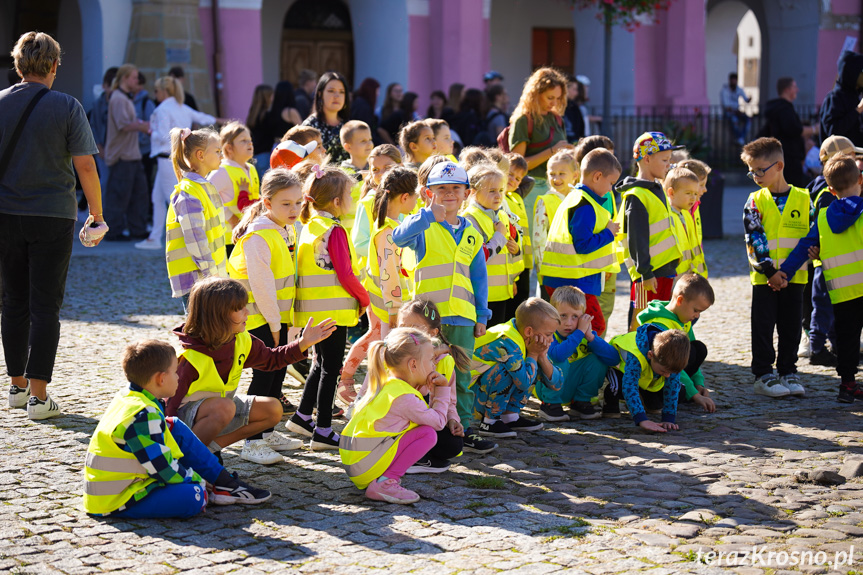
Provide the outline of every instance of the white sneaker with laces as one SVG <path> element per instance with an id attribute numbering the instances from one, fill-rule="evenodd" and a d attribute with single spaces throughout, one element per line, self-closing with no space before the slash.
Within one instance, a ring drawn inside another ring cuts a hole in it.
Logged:
<path id="1" fill-rule="evenodd" d="M 244 445 L 240 455 L 241 459 L 264 465 L 268 465 L 283 462 L 284 458 L 267 444 L 267 440 L 258 439 L 256 440 L 247 440 Z"/>
<path id="2" fill-rule="evenodd" d="M 754 383 L 754 394 L 775 398 L 784 397 L 790 395 L 790 391 L 780 380 L 775 374 L 771 373 L 756 379 Z"/>
<path id="3" fill-rule="evenodd" d="M 303 442 L 299 439 L 291 438 L 277 432 L 273 432 L 270 436 L 264 439 L 272 450 L 277 451 L 287 451 L 299 449 L 303 446 Z"/>
<path id="4" fill-rule="evenodd" d="M 9 396 L 9 407 L 14 408 L 25 408 L 27 407 L 30 394 L 30 387 L 29 382 L 26 388 L 20 388 L 13 384 L 10 385 Z"/>
<path id="5" fill-rule="evenodd" d="M 799 345 L 798 352 L 798 357 L 803 358 L 810 358 L 811 354 L 809 335 L 804 331 Z"/>
<path id="6" fill-rule="evenodd" d="M 47 394 L 44 401 L 40 400 L 35 396 L 30 396 L 27 405 L 27 410 L 29 419 L 34 420 L 44 420 L 62 415 L 59 405 Z"/>
<path id="7" fill-rule="evenodd" d="M 793 396 L 805 396 L 805 390 L 801 383 L 801 379 L 797 373 L 794 373 L 779 377 L 781 384 L 785 386 Z"/>
<path id="8" fill-rule="evenodd" d="M 160 241 L 154 240 L 148 238 L 135 244 L 135 248 L 143 250 L 162 250 L 162 245 Z"/>

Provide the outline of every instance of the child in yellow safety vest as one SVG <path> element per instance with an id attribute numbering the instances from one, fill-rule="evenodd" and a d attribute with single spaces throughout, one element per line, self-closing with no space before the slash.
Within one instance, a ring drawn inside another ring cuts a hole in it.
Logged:
<path id="1" fill-rule="evenodd" d="M 343 431 L 339 445 L 340 456 L 349 477 L 359 489 L 363 489 L 369 499 L 393 503 L 408 504 L 419 501 L 420 496 L 400 486 L 402 476 L 434 447 L 437 441 L 437 432 L 446 426 L 450 392 L 449 381 L 435 370 L 433 342 L 420 330 L 409 328 L 397 328 L 390 332 L 385 340 L 372 343 L 369 354 L 369 386 L 365 395 L 358 403 L 353 416 Z M 418 389 L 426 386 L 435 387 L 435 394 L 430 408 Z"/>
<path id="2" fill-rule="evenodd" d="M 492 313 L 490 324 L 495 325 L 504 322 L 511 318 L 516 308 L 509 311 L 509 305 L 515 293 L 515 282 L 518 276 L 524 269 L 524 262 L 516 231 L 504 206 L 504 196 L 506 184 L 506 176 L 491 163 L 479 163 L 468 171 L 471 188 L 467 205 L 462 214 L 482 236 L 486 260 L 489 290 L 488 294 L 489 308 Z"/>
<path id="3" fill-rule="evenodd" d="M 840 378 L 839 402 L 850 403 L 863 397 L 863 389 L 855 380 L 860 354 L 859 342 L 863 328 L 863 264 L 859 255 L 863 250 L 863 201 L 861 194 L 863 178 L 853 156 L 839 155 L 832 158 L 825 164 L 823 172 L 831 194 L 835 195 L 837 199 L 819 213 L 818 218 L 805 238 L 801 239 L 780 268 L 779 274 L 784 279 L 791 278 L 812 254 L 812 248 L 821 248 L 818 257 L 822 261 L 823 274 L 833 308 L 837 344 L 837 372 Z M 786 280 L 784 290 L 789 287 Z"/>
<path id="4" fill-rule="evenodd" d="M 444 156 L 451 161 L 456 162 L 459 160 L 453 154 L 454 144 L 449 123 L 445 120 L 437 118 L 426 118 L 425 123 L 432 128 L 436 148 L 435 153 Z"/>
<path id="5" fill-rule="evenodd" d="M 565 197 L 571 193 L 574 185 L 579 181 L 579 167 L 575 160 L 574 151 L 570 149 L 562 149 L 550 157 L 547 163 L 547 171 L 549 190 L 546 194 L 537 197 L 534 208 L 532 235 L 531 241 L 534 253 L 534 261 L 538 275 L 542 264 L 543 255 L 552 221 Z M 549 295 L 541 293 L 543 299 L 547 299 Z M 540 286 L 543 280 L 540 275 Z"/>
<path id="6" fill-rule="evenodd" d="M 298 176 L 285 168 L 277 168 L 266 173 L 262 182 L 261 199 L 248 208 L 234 230 L 235 248 L 228 261 L 228 274 L 245 286 L 249 294 L 249 316 L 246 323 L 249 333 L 271 348 L 288 344 L 288 328 L 293 324 L 292 310 L 295 293 L 295 247 L 296 241 L 294 224 L 299 215 L 302 201 L 301 183 Z M 282 386 L 286 373 L 286 367 L 274 371 L 254 370 L 248 390 L 248 395 L 278 398 L 284 407 L 287 400 L 283 399 Z M 274 456 L 265 439 L 275 431 L 270 428 L 248 438 L 248 458 L 252 459 L 260 452 L 265 458 Z"/>
<path id="7" fill-rule="evenodd" d="M 509 160 L 510 166 L 507 175 L 505 201 L 509 211 L 519 219 L 515 222 L 511 222 L 514 226 L 519 237 L 524 266 L 524 270 L 520 273 L 515 284 L 515 293 L 508 309 L 514 310 L 530 296 L 530 276 L 533 269 L 533 254 L 529 221 L 522 191 L 522 184 L 528 171 L 526 160 L 520 154 L 508 153 L 505 157 Z M 525 194 L 530 192 L 529 188 Z"/>
<path id="8" fill-rule="evenodd" d="M 162 400 L 171 397 L 178 387 L 177 358 L 174 348 L 168 343 L 156 340 L 146 340 L 127 346 L 123 358 L 123 368 L 128 384 L 116 394 L 99 422 L 90 441 L 86 458 L 83 505 L 86 512 L 93 515 L 132 518 L 184 518 L 196 515 L 204 510 L 209 501 L 217 505 L 229 505 L 234 503 L 257 504 L 270 499 L 270 492 L 249 485 L 226 471 L 221 463 L 179 418 L 165 416 Z M 213 486 L 208 491 L 207 482 Z"/>
<path id="9" fill-rule="evenodd" d="M 368 125 L 364 121 L 352 120 L 345 123 L 340 130 L 340 140 L 343 148 L 349 155 L 349 159 L 343 161 L 339 166 L 343 171 L 352 177 L 355 181 L 351 189 L 351 193 L 354 209 L 358 209 L 358 203 L 362 194 L 364 179 L 367 175 L 369 157 L 374 147 L 371 131 Z M 350 237 L 355 220 L 355 210 L 342 217 L 342 224 Z"/>
<path id="10" fill-rule="evenodd" d="M 226 254 L 229 258 L 234 245 L 233 230 L 240 220 L 244 210 L 260 198 L 260 180 L 256 168 L 250 161 L 254 156 L 251 134 L 245 125 L 237 121 L 232 121 L 222 127 L 220 133 L 222 160 L 219 169 L 209 175 L 208 179 L 216 188 L 222 200 L 226 227 Z"/>
<path id="11" fill-rule="evenodd" d="M 193 130 L 176 128 L 171 131 L 172 152 L 171 156 L 178 183 L 171 195 L 166 222 L 166 257 L 168 273 L 173 297 L 182 299 L 185 308 L 193 286 L 198 280 L 208 277 L 227 277 L 226 264 L 225 237 L 226 229 L 221 198 L 215 188 L 206 179 L 207 174 L 218 168 L 220 160 L 218 136 L 213 130 Z"/>
<path id="12" fill-rule="evenodd" d="M 354 180 L 337 168 L 314 165 L 304 184 L 300 220 L 305 224 L 300 236 L 297 252 L 298 283 L 294 305 L 294 322 L 300 326 L 311 319 L 315 322 L 334 320 L 337 327 L 332 336 L 315 346 L 315 359 L 306 381 L 300 405 L 285 427 L 290 431 L 311 438 L 310 446 L 314 450 L 338 449 L 338 435 L 331 427 L 333 413 L 332 409 L 339 375 L 342 368 L 348 328 L 357 325 L 359 318 L 369 304 L 369 295 L 358 279 L 357 259 L 340 218 L 352 211 L 351 187 Z M 317 407 L 317 418 L 314 423 L 311 416 Z"/>
<path id="13" fill-rule="evenodd" d="M 167 411 L 168 416 L 178 415 L 214 453 L 242 439 L 247 439 L 274 427 L 282 418 L 282 408 L 277 398 L 237 394 L 240 377 L 244 368 L 274 371 L 303 359 L 308 348 L 329 336 L 335 328 L 331 320 L 314 326 L 307 324 L 300 339 L 276 348 L 270 348 L 246 330 L 246 322 L 249 316 L 248 292 L 240 282 L 232 279 L 208 278 L 195 285 L 191 293 L 187 321 L 175 330 L 183 349 L 178 369 L 179 385 L 175 394 L 168 400 Z M 274 452 L 299 448 L 301 443 L 274 432 L 265 439 L 266 445 L 244 444 L 240 457 L 258 463 L 269 464 L 284 461 Z"/>
<path id="14" fill-rule="evenodd" d="M 376 193 L 370 255 L 363 285 L 368 291 L 370 304 L 366 311 L 369 319 L 369 330 L 354 343 L 346 357 L 339 382 L 338 395 L 349 406 L 356 397 L 354 376 L 360 364 L 366 357 L 370 344 L 385 337 L 391 328 L 396 327 L 398 312 L 403 302 L 409 300 L 407 273 L 402 266 L 401 251 L 392 240 L 392 232 L 399 224 L 399 217 L 409 214 L 417 205 L 417 180 L 415 172 L 403 167 L 396 167 L 384 176 L 380 188 Z"/>
<path id="15" fill-rule="evenodd" d="M 685 168 L 675 167 L 669 171 L 664 181 L 663 186 L 669 202 L 669 211 L 673 226 L 673 230 L 679 251 L 681 255 L 676 270 L 678 276 L 697 269 L 697 252 L 700 248 L 698 242 L 697 231 L 690 210 L 697 200 L 698 190 L 698 180 L 696 174 Z"/>
<path id="16" fill-rule="evenodd" d="M 744 230 L 752 287 L 752 309 L 751 313 L 752 355 L 751 369 L 754 376 L 754 394 L 775 398 L 791 395 L 805 396 L 805 390 L 797 373 L 797 348 L 801 338 L 802 300 L 807 277 L 807 270 L 801 270 L 787 280 L 791 285 L 784 289 L 778 290 L 783 281 L 778 270 L 801 239 L 806 236 L 810 228 L 810 199 L 807 190 L 788 185 L 783 172 L 785 165 L 782 144 L 774 138 L 759 138 L 743 147 L 741 158 L 749 170 L 748 176 L 761 188 L 749 196 L 744 208 Z M 778 333 L 778 357 L 773 344 L 774 327 Z M 774 358 L 778 373 L 774 373 Z"/>
<path id="17" fill-rule="evenodd" d="M 707 191 L 707 184 L 709 176 L 712 170 L 709 165 L 702 161 L 697 159 L 687 159 L 677 164 L 677 167 L 685 168 L 693 172 L 698 179 L 697 199 L 695 203 L 690 209 L 690 213 L 692 217 L 695 229 L 695 235 L 697 238 L 697 243 L 692 246 L 694 267 L 693 271 L 706 278 L 708 277 L 708 268 L 704 251 L 703 240 L 703 232 L 700 206 L 702 202 L 702 198 Z"/>

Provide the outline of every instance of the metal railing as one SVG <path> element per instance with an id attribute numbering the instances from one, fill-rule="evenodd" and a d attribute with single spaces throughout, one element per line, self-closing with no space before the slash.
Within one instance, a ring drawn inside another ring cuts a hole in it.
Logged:
<path id="1" fill-rule="evenodd" d="M 730 119 L 725 115 L 721 106 L 628 106 L 624 107 L 613 107 L 609 125 L 604 121 L 598 132 L 609 135 L 616 144 L 616 154 L 627 173 L 632 161 L 632 145 L 640 134 L 649 131 L 661 131 L 678 144 L 685 145 L 693 157 L 706 161 L 713 169 L 724 170 L 743 169 L 740 159 L 741 144 L 755 139 L 767 121 L 762 114 L 749 117 L 742 139 L 738 141 Z M 794 106 L 803 124 L 817 125 L 819 118 L 819 107 L 815 105 Z"/>

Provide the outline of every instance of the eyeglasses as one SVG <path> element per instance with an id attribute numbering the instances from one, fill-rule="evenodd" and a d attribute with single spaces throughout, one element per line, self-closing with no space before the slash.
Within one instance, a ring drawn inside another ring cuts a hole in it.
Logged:
<path id="1" fill-rule="evenodd" d="M 757 177 L 759 178 L 764 177 L 767 171 L 768 171 L 780 161 L 777 161 L 769 166 L 763 169 L 758 169 L 747 172 L 747 177 L 753 180 Z"/>

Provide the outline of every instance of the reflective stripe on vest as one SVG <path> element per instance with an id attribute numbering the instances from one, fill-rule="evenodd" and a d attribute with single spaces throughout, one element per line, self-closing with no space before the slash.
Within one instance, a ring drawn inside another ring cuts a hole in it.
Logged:
<path id="1" fill-rule="evenodd" d="M 340 283 L 334 269 L 326 269 L 320 266 L 319 262 L 324 263 L 325 253 L 316 253 L 323 250 L 323 237 L 332 228 L 341 225 L 335 220 L 316 213 L 304 227 L 301 233 L 297 251 L 298 284 L 294 307 L 294 324 L 304 326 L 310 318 L 316 324 L 327 318 L 333 319 L 338 326 L 352 327 L 358 323 L 359 313 L 359 303 Z M 355 276 L 358 272 L 352 243 L 348 241 L 352 270 Z"/>
<path id="2" fill-rule="evenodd" d="M 224 218 L 226 231 L 225 238 L 225 242 L 228 246 L 234 243 L 232 237 L 233 227 L 230 223 L 230 218 L 234 216 L 232 208 L 237 208 L 242 183 L 246 181 L 249 200 L 253 202 L 260 198 L 260 180 L 255 166 L 250 163 L 245 164 L 248 173 L 242 168 L 225 163 L 220 167 L 224 168 L 232 183 L 233 187 L 233 195 L 232 199 L 224 204 Z"/>
<path id="3" fill-rule="evenodd" d="M 393 461 L 401 438 L 405 433 L 416 427 L 416 423 L 410 422 L 406 429 L 396 432 L 375 430 L 375 423 L 387 415 L 396 399 L 404 395 L 414 395 L 424 402 L 422 395 L 415 389 L 402 380 L 390 378 L 376 395 L 359 403 L 351 419 L 342 432 L 339 444 L 339 452 L 342 463 L 346 465 L 347 474 L 358 488 L 364 489 L 373 481 L 380 477 Z"/>
<path id="4" fill-rule="evenodd" d="M 763 188 L 751 194 L 747 203 L 754 202 L 761 216 L 761 220 L 774 268 L 779 268 L 797 244 L 800 238 L 806 236 L 809 230 L 810 198 L 805 190 L 792 186 L 782 212 L 780 212 L 772 195 L 768 190 Z M 763 274 L 750 269 L 750 280 L 753 285 L 766 285 L 768 278 Z M 804 265 L 788 282 L 793 283 L 806 284 L 808 273 Z"/>
<path id="5" fill-rule="evenodd" d="M 387 309 L 383 298 L 380 263 L 378 259 L 376 243 L 378 236 L 387 230 L 392 230 L 399 226 L 399 221 L 387 217 L 383 227 L 379 227 L 376 222 L 372 226 L 372 231 L 370 239 L 367 273 L 362 283 L 369 295 L 371 312 L 384 323 L 388 323 L 390 315 L 396 315 L 399 309 Z M 402 249 L 395 245 L 390 234 L 388 241 L 389 245 L 384 251 L 392 251 L 395 255 L 399 281 L 402 298 L 402 302 L 408 301 L 404 299 L 408 294 L 406 277 L 402 274 L 401 259 Z"/>
<path id="6" fill-rule="evenodd" d="M 681 256 L 673 230 L 667 198 L 660 199 L 651 190 L 637 187 L 623 193 L 624 203 L 627 197 L 632 196 L 643 204 L 648 214 L 649 226 L 649 244 L 650 266 L 655 270 L 680 258 Z M 640 280 L 641 276 L 636 269 L 634 260 L 629 252 L 628 242 L 623 241 L 624 259 L 630 276 L 633 281 Z M 623 229 L 624 209 L 618 213 L 618 221 Z"/>
<path id="7" fill-rule="evenodd" d="M 413 271 L 414 283 L 411 294 L 412 298 L 420 297 L 435 302 L 442 317 L 458 316 L 476 322 L 476 302 L 470 275 L 470 264 L 482 248 L 482 238 L 475 228 L 468 223 L 463 228 L 461 239 L 457 245 L 452 234 L 439 223 L 435 222 L 424 233 L 426 251 L 421 261 L 416 262 L 416 252 L 408 248 L 404 249 L 402 253 L 403 266 L 409 271 Z"/>
<path id="8" fill-rule="evenodd" d="M 249 280 L 244 247 L 249 238 L 256 235 L 266 241 L 270 254 L 270 267 L 274 280 L 277 302 L 280 314 L 280 323 L 292 325 L 292 311 L 295 294 L 295 275 L 294 262 L 288 246 L 280 231 L 273 229 L 264 229 L 246 233 L 240 238 L 229 259 L 227 268 L 229 276 L 243 284 L 249 294 L 249 301 L 247 307 L 249 314 L 246 324 L 247 330 L 252 330 L 268 323 L 261 312 L 256 302 Z M 289 233 L 292 233 L 293 226 L 289 226 Z"/>
<path id="9" fill-rule="evenodd" d="M 247 330 L 236 335 L 234 343 L 234 356 L 227 382 L 222 380 L 212 358 L 204 353 L 190 349 L 184 350 L 180 355 L 194 367 L 198 374 L 198 378 L 190 384 L 185 397 L 181 400 L 181 405 L 194 401 L 215 397 L 226 397 L 237 389 L 245 361 L 248 356 L 252 346 L 252 340 Z"/>
<path id="10" fill-rule="evenodd" d="M 97 426 L 90 441 L 85 462 L 85 477 L 83 502 L 86 513 L 106 514 L 117 510 L 138 493 L 156 481 L 147 472 L 132 453 L 125 451 L 114 441 L 113 434 L 118 426 L 131 422 L 138 412 L 149 407 L 161 411 L 158 405 L 143 393 L 126 389 L 117 393 Z M 183 454 L 168 428 L 165 424 L 164 441 L 175 461 L 182 458 Z"/>
<path id="11" fill-rule="evenodd" d="M 638 349 L 636 342 L 636 331 L 625 334 L 619 335 L 612 338 L 609 342 L 621 354 L 621 361 L 617 368 L 622 372 L 625 372 L 626 360 L 623 352 L 633 355 L 637 358 L 641 367 L 641 374 L 639 380 L 639 387 L 648 391 L 654 392 L 662 389 L 665 383 L 665 377 L 654 378 L 655 375 L 646 356 Z"/>
<path id="12" fill-rule="evenodd" d="M 685 210 L 678 213 L 671 209 L 670 216 L 674 224 L 674 233 L 680 253 L 680 259 L 676 271 L 676 275 L 681 275 L 690 271 L 694 271 L 695 265 L 693 247 L 693 242 L 695 234 L 694 225 L 691 219 L 691 215 Z"/>
<path id="13" fill-rule="evenodd" d="M 619 269 L 617 248 L 614 240 L 594 251 L 586 254 L 578 254 L 573 244 L 573 239 L 569 229 L 571 213 L 584 199 L 594 211 L 595 223 L 591 233 L 595 235 L 605 229 L 611 219 L 609 212 L 595 201 L 588 192 L 578 188 L 565 198 L 551 224 L 547 242 L 543 255 L 540 273 L 543 277 L 550 277 L 576 279 L 604 272 L 618 273 Z"/>
<path id="14" fill-rule="evenodd" d="M 488 302 L 494 302 L 511 300 L 514 296 L 514 284 L 519 274 L 513 257 L 503 245 L 497 254 L 490 254 L 486 262 L 488 287 Z M 488 243 L 495 233 L 494 223 L 489 215 L 482 208 L 471 203 L 462 215 L 468 218 L 483 237 L 483 244 Z M 510 225 L 509 216 L 502 210 L 498 210 L 498 216 L 508 231 Z"/>
<path id="15" fill-rule="evenodd" d="M 474 382 L 484 373 L 493 367 L 497 362 L 480 359 L 477 351 L 504 336 L 517 344 L 522 354 L 522 358 L 526 358 L 526 350 L 525 341 L 515 325 L 515 318 L 509 321 L 489 328 L 484 335 L 475 339 L 474 346 L 474 351 L 471 363 L 471 381 Z"/>
<path id="16" fill-rule="evenodd" d="M 830 228 L 827 219 L 827 209 L 822 209 L 818 217 L 818 226 L 820 241 L 820 253 L 822 261 L 823 271 L 832 304 L 840 303 L 863 297 L 863 218 L 858 218 L 854 224 L 839 234 L 833 233 Z"/>
<path id="17" fill-rule="evenodd" d="M 166 220 L 166 256 L 168 273 L 169 277 L 175 277 L 185 273 L 200 271 L 186 246 L 184 235 L 176 216 L 173 205 L 177 195 L 183 193 L 199 202 L 202 206 L 204 223 L 204 231 L 213 260 L 216 266 L 223 266 L 226 258 L 225 243 L 225 228 L 223 214 L 214 204 L 203 184 L 184 178 L 173 190 Z"/>

